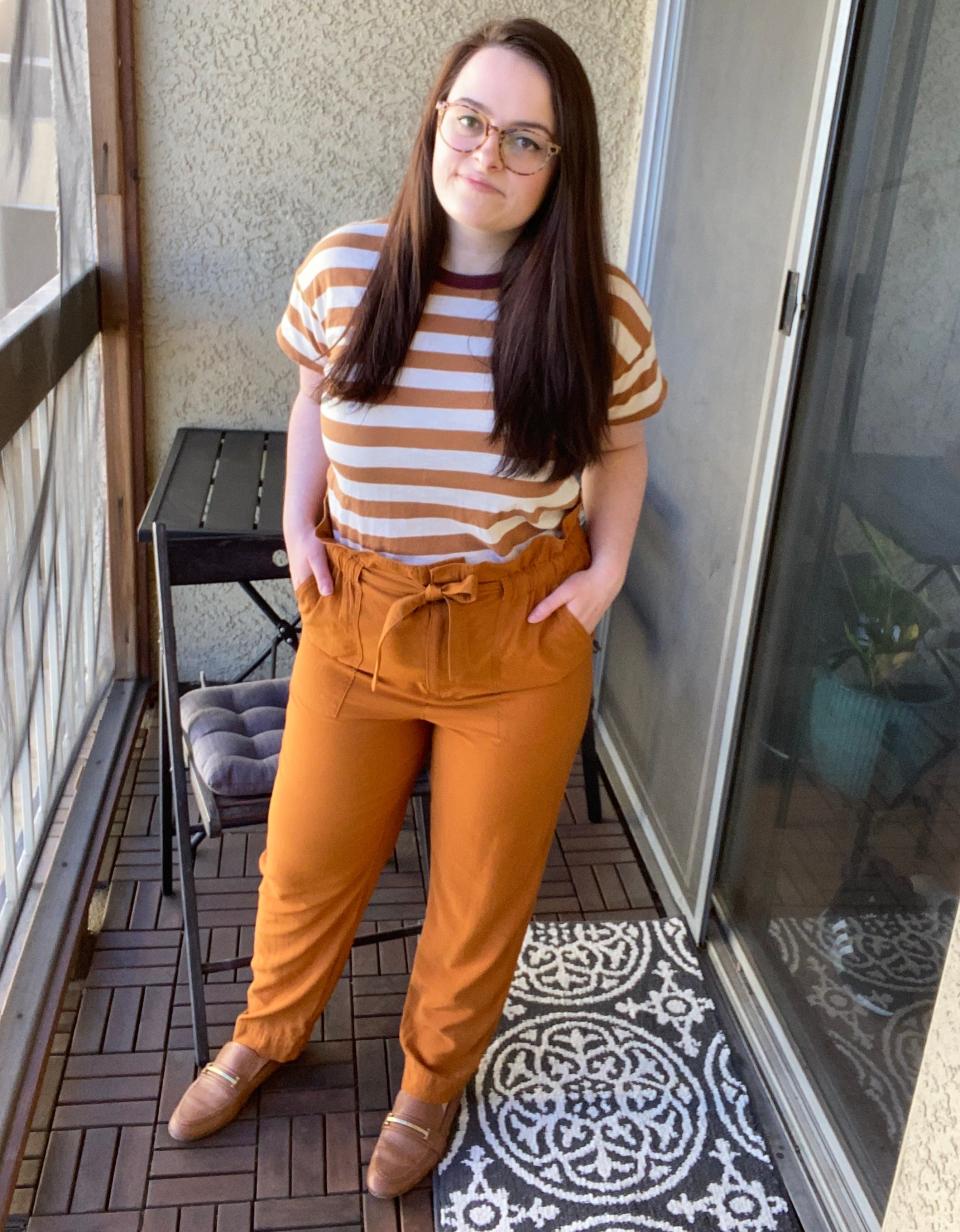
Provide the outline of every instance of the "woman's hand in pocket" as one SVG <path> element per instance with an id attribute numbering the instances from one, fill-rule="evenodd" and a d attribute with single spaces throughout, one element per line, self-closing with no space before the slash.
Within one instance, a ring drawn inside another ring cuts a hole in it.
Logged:
<path id="1" fill-rule="evenodd" d="M 565 605 L 588 634 L 592 635 L 607 609 L 613 602 L 622 586 L 622 580 L 595 566 L 569 574 L 556 588 L 541 599 L 528 614 L 527 620 L 534 624 L 544 619 L 559 607 Z"/>
<path id="2" fill-rule="evenodd" d="M 302 532 L 286 534 L 286 542 L 291 581 L 294 591 L 298 591 L 312 575 L 316 580 L 319 593 L 323 596 L 333 593 L 333 582 L 325 549 L 321 541 L 317 539 L 312 526 Z"/>

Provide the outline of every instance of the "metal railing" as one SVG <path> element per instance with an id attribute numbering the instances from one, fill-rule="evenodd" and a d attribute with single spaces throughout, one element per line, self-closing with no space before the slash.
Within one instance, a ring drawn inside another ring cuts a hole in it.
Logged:
<path id="1" fill-rule="evenodd" d="M 113 676 L 114 662 L 107 544 L 105 450 L 98 314 L 89 312 L 89 300 L 82 296 L 72 299 L 83 324 L 60 332 L 73 336 L 74 346 L 48 358 L 53 386 L 0 447 L 0 957 L 4 952 L 40 846 L 46 835 L 93 714 Z M 38 317 L 34 314 L 21 331 L 5 337 L 0 348 L 0 368 L 24 369 L 15 352 L 26 349 Z M 74 315 L 56 287 L 59 312 Z"/>

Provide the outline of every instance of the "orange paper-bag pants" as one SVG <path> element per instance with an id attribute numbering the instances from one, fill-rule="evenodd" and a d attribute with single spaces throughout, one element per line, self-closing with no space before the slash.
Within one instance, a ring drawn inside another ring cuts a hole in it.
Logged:
<path id="1" fill-rule="evenodd" d="M 540 536 L 511 561 L 468 563 L 457 557 L 434 565 L 408 565 L 374 552 L 350 549 L 332 539 L 327 500 L 316 533 L 324 542 L 334 582 L 333 594 L 321 596 L 312 575 L 296 592 L 302 622 L 267 828 L 247 1007 L 237 1020 L 233 1038 L 276 1060 L 291 1060 L 301 1051 L 345 967 L 363 912 L 396 841 L 414 782 L 429 752 L 431 861 L 427 903 L 398 1034 L 405 1058 L 402 1089 L 426 1101 L 444 1102 L 464 1089 L 496 1030 L 544 870 L 567 780 L 585 725 L 591 698 L 593 638 L 564 605 L 540 622 L 528 623 L 527 614 L 569 574 L 590 566 L 590 548 L 576 507 L 564 517 L 561 536 Z"/>

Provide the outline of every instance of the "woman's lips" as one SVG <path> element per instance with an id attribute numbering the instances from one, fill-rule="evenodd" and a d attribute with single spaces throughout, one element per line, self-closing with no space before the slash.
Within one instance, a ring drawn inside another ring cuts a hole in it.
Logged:
<path id="1" fill-rule="evenodd" d="M 499 191 L 491 185 L 481 180 L 468 176 L 461 176 L 470 186 L 481 192 L 495 193 Z"/>

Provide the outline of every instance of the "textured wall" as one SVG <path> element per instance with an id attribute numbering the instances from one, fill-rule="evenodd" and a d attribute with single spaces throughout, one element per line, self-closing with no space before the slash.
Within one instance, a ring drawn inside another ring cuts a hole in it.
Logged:
<path id="1" fill-rule="evenodd" d="M 485 4 L 355 3 L 346 17 L 341 5 L 271 0 L 226 6 L 217 0 L 166 0 L 163 5 L 136 3 L 136 33 L 144 288 L 148 483 L 153 484 L 178 426 L 284 427 L 296 386 L 296 371 L 275 345 L 274 330 L 286 300 L 294 267 L 319 236 L 340 223 L 385 213 L 396 191 L 424 96 L 446 48 L 483 19 L 518 11 Z M 606 226 L 611 260 L 625 261 L 656 0 L 596 0 L 592 4 L 534 2 L 519 10 L 553 25 L 581 56 L 594 89 L 601 126 Z M 202 667 L 212 680 L 235 673 L 261 649 L 267 625 L 234 585 L 176 589 L 175 609 L 182 676 L 194 681 Z M 296 612 L 287 582 L 264 586 L 275 604 L 292 615 Z"/>
<path id="2" fill-rule="evenodd" d="M 956 1232 L 960 1225 L 960 916 L 957 917 L 936 1001 L 883 1226 L 883 1232 Z"/>

